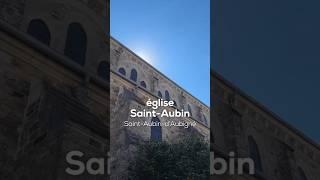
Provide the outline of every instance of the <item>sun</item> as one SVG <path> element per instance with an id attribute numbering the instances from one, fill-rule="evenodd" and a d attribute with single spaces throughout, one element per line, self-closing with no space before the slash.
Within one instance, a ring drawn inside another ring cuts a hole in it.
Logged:
<path id="1" fill-rule="evenodd" d="M 152 64 L 153 63 L 151 53 L 150 53 L 145 50 L 140 50 L 136 51 L 136 54 L 144 60 L 150 64 Z"/>

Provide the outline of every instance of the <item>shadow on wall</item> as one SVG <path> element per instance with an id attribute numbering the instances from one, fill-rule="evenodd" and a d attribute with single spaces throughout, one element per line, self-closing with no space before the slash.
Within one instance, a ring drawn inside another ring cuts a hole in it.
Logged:
<path id="1" fill-rule="evenodd" d="M 93 157 L 102 157 L 107 159 L 106 154 L 109 150 L 109 77 L 110 64 L 109 53 L 110 39 L 109 26 L 109 1 L 94 0 L 90 1 L 68 1 L 59 2 L 52 0 L 39 0 L 19 1 L 3 0 L 0 9 L 0 41 L 2 45 L 0 49 L 0 97 L 1 101 L 0 112 L 0 179 L 48 180 L 84 178 L 89 179 L 94 177 L 87 169 L 77 176 L 72 176 L 64 171 L 71 165 L 65 159 L 68 152 L 76 150 L 84 154 L 77 160 L 85 162 Z M 94 179 L 107 179 L 108 173 L 95 175 Z"/>

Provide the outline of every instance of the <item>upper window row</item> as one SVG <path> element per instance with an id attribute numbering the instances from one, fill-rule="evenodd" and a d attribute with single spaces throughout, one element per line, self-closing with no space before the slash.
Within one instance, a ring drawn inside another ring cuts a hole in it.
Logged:
<path id="1" fill-rule="evenodd" d="M 82 27 L 79 23 L 70 23 L 67 30 L 67 35 L 65 43 L 64 54 L 72 60 L 78 64 L 83 65 L 81 66 L 85 65 L 86 54 L 87 50 L 87 37 L 86 33 Z M 30 21 L 27 31 L 27 33 L 33 37 L 34 38 L 46 45 L 50 45 L 51 39 L 51 35 L 50 31 L 48 27 L 43 20 L 39 19 L 35 19 Z M 98 76 L 108 81 L 110 76 L 109 71 L 110 70 L 109 63 L 106 61 L 102 61 L 99 65 L 97 71 Z"/>
<path id="2" fill-rule="evenodd" d="M 84 65 L 85 63 L 87 47 L 87 36 L 84 30 L 80 24 L 78 23 L 72 23 L 68 25 L 67 36 L 65 43 L 65 45 L 64 54 L 72 60 L 77 63 L 81 65 Z M 51 34 L 45 22 L 39 19 L 33 19 L 29 24 L 27 31 L 27 33 L 39 41 L 47 45 L 50 45 L 51 38 Z"/>
<path id="3" fill-rule="evenodd" d="M 132 69 L 130 75 L 130 80 L 135 81 L 133 82 L 137 82 L 137 80 L 138 74 L 136 69 Z M 126 70 L 122 67 L 118 69 L 118 72 L 124 76 L 126 76 Z M 141 86 L 145 88 L 147 88 L 147 85 L 145 81 L 141 81 L 140 83 L 140 87 Z"/>
<path id="4" fill-rule="evenodd" d="M 131 69 L 130 77 L 130 81 L 131 80 L 135 82 L 137 82 L 137 75 L 138 77 L 137 70 L 135 69 Z M 118 70 L 118 72 L 124 76 L 126 76 L 126 70 L 122 67 L 121 66 Z M 166 89 L 165 94 L 165 100 L 169 101 L 170 99 L 170 95 L 168 91 Z M 147 88 L 147 85 L 145 81 L 141 81 L 140 84 L 142 87 Z M 162 98 L 162 94 L 159 90 L 158 92 L 158 96 L 161 98 Z"/>
<path id="5" fill-rule="evenodd" d="M 135 69 L 131 69 L 130 76 L 130 80 L 133 80 L 131 81 L 137 82 L 137 70 Z M 170 101 L 171 100 L 169 91 L 167 90 L 165 90 L 165 92 L 164 97 L 166 101 Z M 118 73 L 123 74 L 121 75 L 126 76 L 126 70 L 122 67 L 121 66 L 118 70 Z M 146 85 L 145 81 L 141 81 L 140 83 L 140 87 L 141 86 L 145 88 L 148 86 Z M 191 116 L 193 116 L 192 114 L 192 110 L 190 105 L 188 103 L 188 111 L 189 111 Z M 161 98 L 163 98 L 161 91 L 158 91 L 157 96 Z M 203 120 L 206 125 L 208 123 L 206 118 L 204 114 L 203 116 Z M 174 102 L 174 106 L 177 107 L 177 104 L 175 100 Z"/>

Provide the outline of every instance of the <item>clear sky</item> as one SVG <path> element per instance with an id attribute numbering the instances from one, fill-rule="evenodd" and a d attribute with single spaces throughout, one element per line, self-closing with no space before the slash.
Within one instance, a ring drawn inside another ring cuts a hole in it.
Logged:
<path id="1" fill-rule="evenodd" d="M 294 126 L 319 143 L 320 141 L 320 114 L 319 114 L 320 102 L 320 13 L 319 9 L 320 5 L 320 1 L 310 0 L 306 1 L 296 0 L 269 0 L 265 1 L 255 0 L 223 0 L 219 1 L 215 1 L 213 11 L 215 27 L 213 36 L 214 40 L 213 57 L 213 65 L 214 69 L 236 85 Z"/>
<path id="2" fill-rule="evenodd" d="M 157 69 L 179 85 L 193 95 L 206 104 L 210 105 L 210 10 L 210 0 L 111 0 L 110 13 L 110 21 L 111 35 L 134 52 L 143 58 Z"/>

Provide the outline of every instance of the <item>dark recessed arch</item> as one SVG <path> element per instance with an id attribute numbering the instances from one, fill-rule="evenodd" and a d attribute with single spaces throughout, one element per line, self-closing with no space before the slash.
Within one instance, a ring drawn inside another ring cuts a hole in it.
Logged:
<path id="1" fill-rule="evenodd" d="M 170 95 L 167 89 L 165 92 L 165 99 L 166 101 L 170 101 Z"/>
<path id="2" fill-rule="evenodd" d="M 159 118 L 157 117 L 153 117 L 151 120 L 152 124 L 153 123 L 155 124 L 151 126 L 151 140 L 155 140 L 160 141 L 162 140 L 162 129 L 160 123 L 161 123 Z"/>
<path id="3" fill-rule="evenodd" d="M 33 19 L 35 20 L 31 20 L 28 26 L 27 33 L 39 41 L 47 45 L 50 45 L 51 37 L 50 31 L 49 29 L 43 20 L 39 19 Z"/>
<path id="4" fill-rule="evenodd" d="M 131 71 L 130 78 L 132 81 L 137 82 L 137 70 L 136 69 L 132 69 Z"/>
<path id="5" fill-rule="evenodd" d="M 126 70 L 122 67 L 118 69 L 118 72 L 124 76 L 126 76 Z"/>
<path id="6" fill-rule="evenodd" d="M 70 23 L 67 32 L 67 36 L 65 46 L 64 54 L 75 62 L 83 66 L 85 63 L 87 47 L 87 37 L 86 33 L 80 23 Z"/>
<path id="7" fill-rule="evenodd" d="M 190 104 L 188 104 L 188 110 L 191 116 L 192 116 L 192 110 Z"/>
<path id="8" fill-rule="evenodd" d="M 162 98 L 162 95 L 161 91 L 158 91 L 158 97 Z"/>
<path id="9" fill-rule="evenodd" d="M 249 136 L 248 139 L 249 149 L 249 153 L 250 157 L 254 162 L 255 166 L 255 170 L 257 170 L 261 172 L 263 171 L 262 166 L 261 158 L 258 146 L 255 140 L 252 136 Z"/>
<path id="10" fill-rule="evenodd" d="M 142 87 L 147 88 L 147 86 L 145 82 L 146 81 L 141 81 L 140 84 Z"/>
<path id="11" fill-rule="evenodd" d="M 110 77 L 110 72 L 109 74 L 110 67 L 108 62 L 106 61 L 102 61 L 101 63 L 100 61 L 97 71 L 98 76 L 104 79 L 105 80 L 109 81 Z"/>

